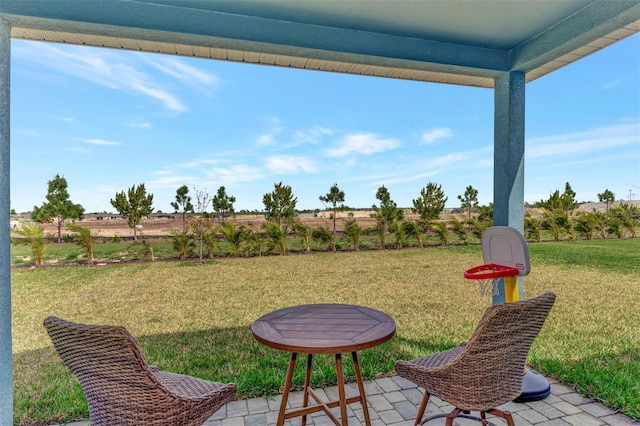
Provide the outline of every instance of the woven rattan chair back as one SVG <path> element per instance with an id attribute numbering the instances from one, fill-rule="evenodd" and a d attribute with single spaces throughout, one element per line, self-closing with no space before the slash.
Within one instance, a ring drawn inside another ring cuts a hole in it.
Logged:
<path id="1" fill-rule="evenodd" d="M 469 411 L 483 411 L 493 408 L 517 398 L 522 392 L 522 378 L 528 353 L 535 338 L 540 331 L 555 301 L 555 295 L 549 292 L 531 299 L 515 302 L 493 305 L 486 310 L 471 338 L 466 343 L 447 351 L 411 361 L 400 361 L 395 365 L 398 374 L 425 388 L 428 394 L 434 395 L 462 410 Z"/>
<path id="2" fill-rule="evenodd" d="M 91 425 L 200 425 L 227 402 L 235 398 L 236 384 L 223 384 L 161 371 L 148 365 L 133 336 L 124 327 L 79 324 L 51 316 L 44 320 L 44 325 L 57 351 L 64 363 L 74 374 L 83 388 L 89 407 Z"/>

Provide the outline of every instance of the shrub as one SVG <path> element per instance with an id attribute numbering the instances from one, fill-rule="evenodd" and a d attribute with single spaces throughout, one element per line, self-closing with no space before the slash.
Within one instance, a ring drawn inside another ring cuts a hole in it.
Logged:
<path id="1" fill-rule="evenodd" d="M 153 246 L 145 239 L 142 240 L 133 242 L 129 247 L 129 248 L 135 246 L 141 246 L 141 253 L 144 259 L 148 260 L 153 262 L 155 259 Z"/>
<path id="2" fill-rule="evenodd" d="M 182 232 L 174 231 L 172 234 L 173 248 L 178 252 L 179 260 L 184 260 L 194 255 L 195 247 L 195 242 L 192 237 L 192 234 L 186 232 Z"/>
<path id="3" fill-rule="evenodd" d="M 327 244 L 327 250 L 336 251 L 335 237 L 332 231 L 325 227 L 320 227 L 313 230 L 312 235 L 313 239 L 321 243 Z"/>
<path id="4" fill-rule="evenodd" d="M 72 224 L 68 224 L 67 227 L 70 230 L 77 233 L 77 236 L 65 234 L 64 238 L 66 242 L 67 237 L 72 236 L 71 241 L 75 241 L 78 245 L 84 249 L 86 253 L 88 262 L 93 262 L 94 258 L 94 243 L 93 238 L 89 229 Z"/>
<path id="5" fill-rule="evenodd" d="M 24 221 L 18 233 L 26 237 L 26 241 L 31 250 L 35 265 L 42 265 L 43 263 L 45 252 L 45 242 L 44 229 L 33 222 Z"/>

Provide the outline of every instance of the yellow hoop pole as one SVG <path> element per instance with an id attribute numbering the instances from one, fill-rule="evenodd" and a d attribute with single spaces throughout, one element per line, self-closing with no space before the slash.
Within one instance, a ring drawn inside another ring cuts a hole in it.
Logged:
<path id="1" fill-rule="evenodd" d="M 504 278 L 505 302 L 511 302 L 518 301 L 519 299 L 518 276 L 509 276 Z"/>

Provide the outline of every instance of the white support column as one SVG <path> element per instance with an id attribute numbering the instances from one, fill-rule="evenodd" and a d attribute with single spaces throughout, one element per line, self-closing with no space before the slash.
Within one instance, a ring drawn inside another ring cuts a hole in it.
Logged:
<path id="1" fill-rule="evenodd" d="M 10 47 L 11 41 L 9 24 L 0 18 L 0 426 L 13 426 L 13 386 L 12 363 L 11 298 L 10 239 Z"/>
<path id="2" fill-rule="evenodd" d="M 495 226 L 510 226 L 524 234 L 524 174 L 525 100 L 525 77 L 523 72 L 508 72 L 495 80 L 494 111 L 494 209 L 493 218 Z M 505 302 L 504 290 L 492 299 L 494 304 Z M 519 281 L 520 300 L 523 298 L 523 281 L 520 276 Z"/>

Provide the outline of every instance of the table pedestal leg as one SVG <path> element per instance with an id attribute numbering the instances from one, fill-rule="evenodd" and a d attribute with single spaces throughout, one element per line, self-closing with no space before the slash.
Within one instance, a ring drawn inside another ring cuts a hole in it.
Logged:
<path id="1" fill-rule="evenodd" d="M 297 354 L 292 351 L 291 355 L 284 386 L 282 398 L 278 418 L 277 425 L 283 425 L 284 423 L 286 407 L 292 381 Z"/>
<path id="2" fill-rule="evenodd" d="M 343 369 L 342 364 L 342 358 L 340 353 L 335 355 L 336 360 L 337 380 L 339 396 L 342 426 L 348 426 L 346 398 Z"/>
<path id="3" fill-rule="evenodd" d="M 307 415 L 319 411 L 324 411 L 327 416 L 338 426 L 348 426 L 347 409 L 347 404 L 358 402 L 362 405 L 365 423 L 366 426 L 371 426 L 362 377 L 356 352 L 352 352 L 355 372 L 358 385 L 359 395 L 347 398 L 345 389 L 344 374 L 341 354 L 335 354 L 338 391 L 339 399 L 332 401 L 323 401 L 320 397 L 311 387 L 310 383 L 313 355 L 308 353 L 303 396 L 303 406 L 299 408 L 294 408 L 286 411 L 297 354 L 292 352 L 284 386 L 278 419 L 276 425 L 282 426 L 285 420 L 294 417 L 302 416 L 302 426 L 306 426 Z M 330 410 L 336 407 L 340 407 L 341 420 Z M 309 406 L 310 398 L 314 398 L 315 404 Z"/>
<path id="4" fill-rule="evenodd" d="M 358 360 L 357 353 L 354 351 L 352 355 L 356 377 L 357 382 L 359 391 L 361 406 L 362 406 L 365 423 L 365 425 L 370 426 L 371 423 L 370 420 L 363 382 Z"/>

